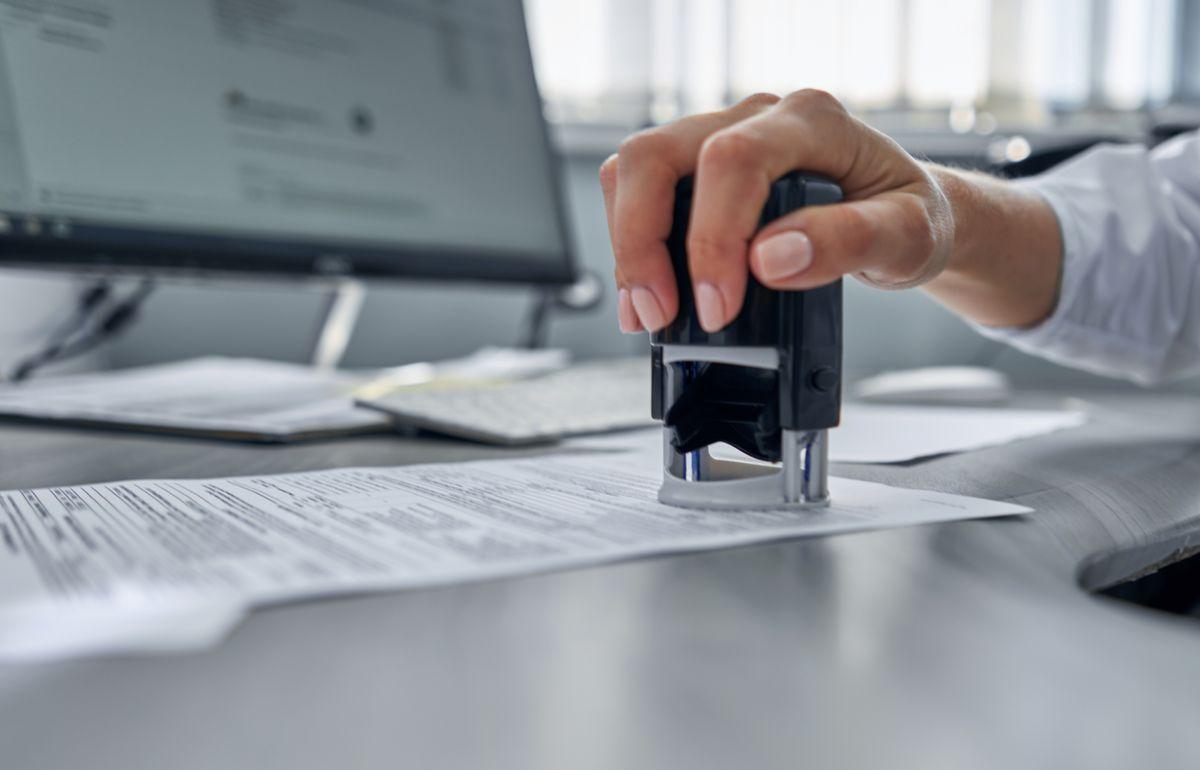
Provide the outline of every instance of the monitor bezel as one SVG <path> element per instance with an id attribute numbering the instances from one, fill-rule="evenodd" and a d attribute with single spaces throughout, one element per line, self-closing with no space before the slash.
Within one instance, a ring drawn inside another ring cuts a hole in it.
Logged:
<path id="1" fill-rule="evenodd" d="M 365 244 L 336 239 L 274 237 L 264 234 L 223 234 L 183 228 L 135 227 L 106 223 L 101 219 L 69 218 L 70 235 L 57 235 L 53 217 L 8 212 L 11 232 L 0 236 L 0 267 L 192 278 L 210 274 L 223 278 L 342 278 L 388 280 L 418 280 L 566 285 L 578 279 L 578 260 L 567 210 L 563 160 L 555 147 L 543 109 L 539 109 L 538 122 L 546 160 L 556 226 L 561 238 L 562 252 L 543 255 L 530 251 L 419 244 Z M 524 44 L 523 65 L 542 108 L 523 3 L 515 2 Z M 40 220 L 40 231 L 37 235 L 18 231 L 31 216 Z"/>

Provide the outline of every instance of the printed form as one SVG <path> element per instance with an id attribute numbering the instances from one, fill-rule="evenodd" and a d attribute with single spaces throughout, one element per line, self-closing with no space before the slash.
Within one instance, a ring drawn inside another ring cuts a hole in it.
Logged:
<path id="1" fill-rule="evenodd" d="M 576 443 L 560 454 L 530 458 L 382 468 L 353 468 L 281 475 L 199 480 L 152 480 L 0 492 L 0 659 L 38 659 L 94 653 L 193 649 L 217 642 L 252 606 L 316 596 L 428 586 L 579 566 L 651 554 L 710 549 L 787 538 L 1029 512 L 1017 505 L 843 479 L 832 479 L 833 506 L 816 510 L 695 511 L 666 506 L 655 501 L 660 479 L 660 432 L 653 431 Z"/>

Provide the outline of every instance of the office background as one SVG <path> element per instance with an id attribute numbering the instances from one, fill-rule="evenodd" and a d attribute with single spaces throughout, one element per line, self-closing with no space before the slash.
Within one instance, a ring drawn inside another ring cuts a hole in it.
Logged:
<path id="1" fill-rule="evenodd" d="M 630 130 L 699 110 L 713 109 L 757 90 L 786 91 L 809 86 L 825 88 L 918 154 L 987 168 L 1027 160 L 1031 153 L 1092 138 L 1141 139 L 1153 129 L 1192 125 L 1192 106 L 1200 97 L 1200 1 L 1187 0 L 684 0 L 526 0 L 540 84 L 561 152 L 573 234 L 581 264 L 608 280 L 612 266 L 595 168 Z M 302 361 L 309 351 L 324 299 L 320 288 L 302 283 L 176 284 L 164 284 L 145 306 L 140 323 L 102 353 L 72 366 L 127 366 L 209 354 L 241 355 Z M 345 360 L 347 366 L 377 366 L 467 353 L 483 344 L 511 345 L 517 341 L 532 295 L 527 289 L 460 285 L 374 283 Z M 1023 383 L 1063 382 L 1102 384 L 1097 378 L 1055 367 L 983 340 L 919 292 L 881 293 L 848 282 L 846 368 L 853 375 L 926 364 L 973 363 L 1002 367 Z M 73 279 L 0 272 L 0 347 L 6 358 L 30 348 L 72 307 Z M 645 339 L 618 334 L 611 290 L 602 307 L 587 315 L 554 320 L 549 342 L 571 348 L 582 358 L 641 351 Z"/>

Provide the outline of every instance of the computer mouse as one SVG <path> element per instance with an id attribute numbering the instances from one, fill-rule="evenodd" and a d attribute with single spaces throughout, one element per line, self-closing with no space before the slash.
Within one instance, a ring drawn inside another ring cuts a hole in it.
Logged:
<path id="1" fill-rule="evenodd" d="M 972 366 L 936 366 L 880 373 L 857 382 L 853 391 L 858 399 L 864 402 L 899 404 L 960 404 L 981 405 L 1007 402 L 1012 396 L 1012 384 L 1007 375 L 994 369 Z"/>

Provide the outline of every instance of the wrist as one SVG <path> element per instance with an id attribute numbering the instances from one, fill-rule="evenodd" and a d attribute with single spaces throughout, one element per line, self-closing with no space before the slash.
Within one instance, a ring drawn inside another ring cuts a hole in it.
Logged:
<path id="1" fill-rule="evenodd" d="M 1030 327 L 1048 318 L 1056 304 L 1062 259 L 1062 243 L 1056 214 L 1041 198 L 1004 180 L 981 173 L 931 165 L 927 168 L 949 201 L 954 222 L 953 241 L 945 270 L 926 287 L 935 297 L 955 311 L 982 325 L 1004 327 Z"/>
<path id="2" fill-rule="evenodd" d="M 983 210 L 987 208 L 986 193 L 982 186 L 984 180 L 974 173 L 930 164 L 927 168 L 936 185 L 947 200 L 953 225 L 951 239 L 943 275 L 950 277 L 969 277 L 973 272 L 972 267 L 977 259 L 981 244 L 980 223 L 989 221 Z"/>

